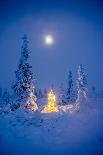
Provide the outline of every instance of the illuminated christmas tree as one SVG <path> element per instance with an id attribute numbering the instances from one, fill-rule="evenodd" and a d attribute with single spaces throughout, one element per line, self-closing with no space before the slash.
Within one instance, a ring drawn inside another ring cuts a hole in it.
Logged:
<path id="1" fill-rule="evenodd" d="M 43 109 L 42 113 L 47 113 L 54 112 L 58 112 L 58 110 L 59 112 L 58 107 L 56 103 L 56 99 L 55 94 L 53 90 L 52 89 L 48 95 L 48 105 Z"/>

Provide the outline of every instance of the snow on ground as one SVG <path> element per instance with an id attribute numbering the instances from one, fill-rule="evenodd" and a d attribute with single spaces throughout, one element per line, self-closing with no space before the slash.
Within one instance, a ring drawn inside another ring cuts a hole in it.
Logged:
<path id="1" fill-rule="evenodd" d="M 1 114 L 0 117 L 0 155 L 55 155 L 103 155 L 103 100 L 98 100 L 96 101 L 91 101 L 90 106 L 91 108 L 87 110 L 89 111 L 83 112 L 73 112 L 73 113 L 61 111 L 58 113 L 41 114 L 40 111 L 33 113 L 35 112 L 25 112 L 21 110 L 20 109 L 15 112 L 12 112 L 8 114 Z"/>

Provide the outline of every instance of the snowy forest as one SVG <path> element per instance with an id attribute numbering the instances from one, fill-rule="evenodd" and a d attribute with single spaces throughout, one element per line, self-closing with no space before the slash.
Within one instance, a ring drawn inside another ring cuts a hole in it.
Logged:
<path id="1" fill-rule="evenodd" d="M 103 155 L 103 0 L 0 0 L 0 155 Z"/>
<path id="2" fill-rule="evenodd" d="M 15 76 L 16 78 L 12 85 L 11 84 L 12 94 L 5 88 L 3 91 L 1 87 L 0 90 L 0 113 L 4 113 L 8 114 L 10 112 L 15 111 L 20 108 L 29 112 L 29 111 L 33 111 L 33 112 L 37 111 L 41 112 L 43 108 L 48 102 L 47 102 L 49 94 L 48 90 L 45 88 L 37 90 L 35 86 L 35 75 L 32 71 L 32 65 L 31 65 L 29 60 L 30 56 L 30 50 L 28 46 L 29 42 L 27 36 L 28 35 L 24 35 L 22 39 L 21 55 L 19 61 L 18 67 L 16 71 L 15 72 Z M 78 67 L 77 74 L 77 78 L 75 82 L 73 80 L 73 76 L 72 71 L 69 71 L 68 76 L 68 80 L 67 87 L 65 88 L 63 83 L 61 83 L 58 89 L 58 93 L 56 96 L 55 92 L 55 88 L 53 84 L 52 83 L 50 93 L 52 92 L 55 97 L 55 102 L 57 103 L 53 106 L 55 107 L 56 106 L 62 110 L 64 109 L 68 111 L 69 110 L 77 108 L 76 111 L 80 110 L 83 105 L 84 109 L 90 106 L 89 101 L 93 99 L 103 99 L 103 90 L 98 91 L 97 92 L 95 87 L 93 86 L 90 91 L 88 88 L 87 81 L 87 74 L 82 64 L 81 63 Z M 49 111 L 51 112 L 55 112 L 55 110 L 53 111 L 52 106 L 53 105 L 50 105 L 51 110 Z M 76 85 L 73 84 L 76 83 Z"/>
<path id="3" fill-rule="evenodd" d="M 98 150 L 98 155 L 102 155 L 103 135 L 99 130 L 102 131 L 103 129 L 102 117 L 103 115 L 103 90 L 97 91 L 95 87 L 92 87 L 90 91 L 88 88 L 88 77 L 83 65 L 82 64 L 78 65 L 77 74 L 77 78 L 74 82 L 72 71 L 69 71 L 68 76 L 68 82 L 66 88 L 62 82 L 58 88 L 58 92 L 55 91 L 55 87 L 52 83 L 50 91 L 45 88 L 37 90 L 35 86 L 35 73 L 32 72 L 32 65 L 29 60 L 31 52 L 29 48 L 29 43 L 27 35 L 24 35 L 22 39 L 21 54 L 18 59 L 19 59 L 17 68 L 15 72 L 15 80 L 11 85 L 12 90 L 10 93 L 8 89 L 3 90 L 0 87 L 0 143 L 3 149 L 0 149 L 0 155 L 8 155 L 10 152 L 10 155 L 18 154 L 33 155 L 31 154 L 40 155 L 48 154 L 52 155 L 57 154 L 61 155 L 66 154 L 75 155 L 80 154 L 84 155 L 88 153 L 88 155 L 96 155 Z M 8 148 L 5 151 L 4 147 Z M 84 145 L 83 148 L 80 146 Z"/>

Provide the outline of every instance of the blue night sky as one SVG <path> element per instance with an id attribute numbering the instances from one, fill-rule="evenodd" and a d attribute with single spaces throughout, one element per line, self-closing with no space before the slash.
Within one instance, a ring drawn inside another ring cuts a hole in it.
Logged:
<path id="1" fill-rule="evenodd" d="M 71 0 L 73 1 L 66 0 L 29 0 L 1 0 L 0 3 L 0 66 L 0 86 L 10 88 L 11 84 L 15 78 L 14 71 L 17 69 L 18 61 L 20 57 L 20 50 L 22 42 L 21 39 L 23 34 L 27 34 L 29 39 L 29 47 L 32 52 L 30 60 L 33 67 L 33 71 L 37 78 L 36 83 L 37 87 L 44 88 L 46 87 L 49 88 L 53 82 L 55 87 L 58 87 L 61 82 L 64 82 L 66 85 L 68 71 L 72 70 L 75 77 L 78 65 L 82 63 L 85 68 L 88 75 L 88 82 L 90 87 L 95 86 L 101 90 L 103 87 L 103 2 L 99 0 Z M 51 34 L 54 39 L 54 44 L 51 46 L 47 46 L 44 42 L 44 38 L 46 34 Z"/>

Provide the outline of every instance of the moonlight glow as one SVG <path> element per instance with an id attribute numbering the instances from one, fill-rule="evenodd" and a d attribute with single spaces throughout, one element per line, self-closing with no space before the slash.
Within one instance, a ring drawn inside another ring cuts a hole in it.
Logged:
<path id="1" fill-rule="evenodd" d="M 45 35 L 45 44 L 50 45 L 52 45 L 54 41 L 52 36 L 51 35 L 47 35 L 46 37 Z"/>

